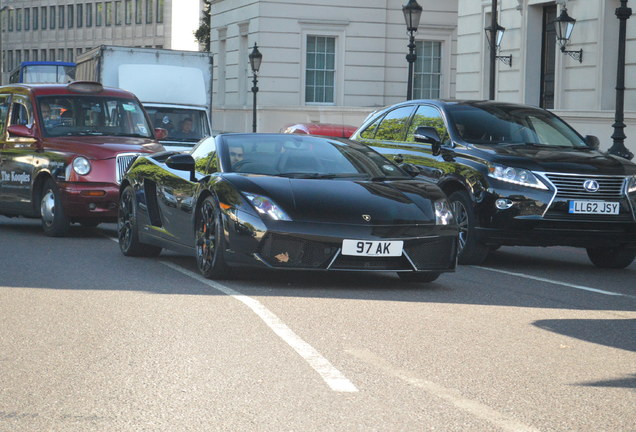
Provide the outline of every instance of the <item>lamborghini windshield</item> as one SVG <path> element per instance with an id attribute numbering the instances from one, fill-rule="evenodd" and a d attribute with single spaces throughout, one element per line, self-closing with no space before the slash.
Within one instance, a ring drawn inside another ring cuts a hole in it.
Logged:
<path id="1" fill-rule="evenodd" d="M 231 172 L 282 176 L 296 178 L 341 178 L 386 179 L 410 178 L 405 172 L 379 154 L 367 147 L 350 142 L 312 136 L 288 134 L 238 134 L 224 136 L 221 156 Z"/>
<path id="2" fill-rule="evenodd" d="M 137 100 L 102 96 L 65 95 L 63 96 L 51 96 L 38 98 L 39 119 L 45 136 L 53 137 L 60 136 L 98 136 L 102 135 L 152 138 L 152 131 Z"/>

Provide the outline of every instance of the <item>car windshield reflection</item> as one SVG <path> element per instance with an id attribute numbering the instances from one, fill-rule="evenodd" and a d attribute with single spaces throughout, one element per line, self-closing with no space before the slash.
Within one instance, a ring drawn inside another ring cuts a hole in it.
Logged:
<path id="1" fill-rule="evenodd" d="M 104 135 L 113 136 L 148 138 L 153 136 L 141 106 L 135 100 L 109 97 L 76 95 L 64 95 L 66 96 L 42 97 L 38 99 L 39 112 L 45 136 L 53 137 L 66 136 L 100 136 Z"/>
<path id="2" fill-rule="evenodd" d="M 391 180 L 412 178 L 402 170 L 371 149 L 349 142 L 309 136 L 287 135 L 237 135 L 226 135 L 223 139 L 224 145 L 221 149 L 222 158 L 226 159 L 226 166 L 231 167 L 226 171 L 247 174 L 272 175 L 291 178 L 318 179 L 336 179 L 341 178 L 354 179 Z"/>

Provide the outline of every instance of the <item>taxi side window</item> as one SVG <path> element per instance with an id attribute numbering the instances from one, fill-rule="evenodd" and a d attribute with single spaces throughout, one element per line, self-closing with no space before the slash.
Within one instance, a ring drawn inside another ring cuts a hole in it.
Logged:
<path id="1" fill-rule="evenodd" d="M 0 133 L 4 132 L 7 121 L 7 117 L 9 109 L 9 95 L 0 95 Z"/>
<path id="2" fill-rule="evenodd" d="M 436 129 L 443 144 L 448 138 L 448 133 L 442 116 L 439 110 L 432 106 L 423 105 L 418 107 L 413 119 L 407 135 L 407 142 L 414 142 L 414 134 L 417 127 L 423 126 L 432 127 Z"/>
<path id="3" fill-rule="evenodd" d="M 22 103 L 16 102 L 12 104 L 11 117 L 9 125 L 26 125 L 31 124 L 30 117 L 30 110 Z"/>
<path id="4" fill-rule="evenodd" d="M 413 112 L 414 106 L 410 105 L 411 106 L 404 106 L 391 111 L 385 116 L 379 125 L 374 139 L 380 140 L 393 141 L 405 141 L 406 129 L 408 123 L 412 112 Z"/>

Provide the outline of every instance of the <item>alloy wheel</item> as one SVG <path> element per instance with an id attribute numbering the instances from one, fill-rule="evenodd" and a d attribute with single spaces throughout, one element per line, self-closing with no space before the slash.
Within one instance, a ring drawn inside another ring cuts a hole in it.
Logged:
<path id="1" fill-rule="evenodd" d="M 452 210 L 455 216 L 456 222 L 458 226 L 459 232 L 459 251 L 463 250 L 466 244 L 468 236 L 468 227 L 469 229 L 468 216 L 467 211 L 463 204 L 459 201 L 453 201 L 452 204 Z"/>

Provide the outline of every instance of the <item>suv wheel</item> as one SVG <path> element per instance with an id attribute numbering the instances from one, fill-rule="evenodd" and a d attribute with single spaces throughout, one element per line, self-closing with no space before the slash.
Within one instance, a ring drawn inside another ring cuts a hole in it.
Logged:
<path id="1" fill-rule="evenodd" d="M 587 253 L 589 258 L 594 265 L 601 268 L 608 268 L 621 269 L 630 265 L 636 257 L 636 248 L 628 248 L 625 246 L 620 246 L 618 247 L 605 247 L 587 248 Z"/>
<path id="2" fill-rule="evenodd" d="M 455 191 L 448 197 L 459 228 L 459 245 L 458 262 L 461 264 L 469 264 L 478 265 L 484 262 L 488 255 L 489 250 L 487 246 L 478 240 L 475 229 L 477 221 L 477 218 L 473 208 L 471 200 L 467 192 L 463 191 Z"/>
<path id="3" fill-rule="evenodd" d="M 42 227 L 45 234 L 52 237 L 60 237 L 65 235 L 68 231 L 70 222 L 66 217 L 64 211 L 61 201 L 58 187 L 53 180 L 50 178 L 45 181 L 41 196 L 40 207 L 40 212 L 42 223 Z"/>

